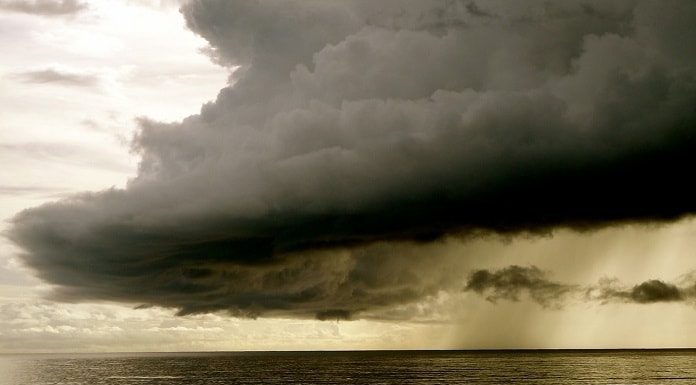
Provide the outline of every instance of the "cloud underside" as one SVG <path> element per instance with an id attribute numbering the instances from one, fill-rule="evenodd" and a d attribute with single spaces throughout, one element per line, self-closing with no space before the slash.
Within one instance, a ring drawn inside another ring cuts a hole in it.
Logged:
<path id="1" fill-rule="evenodd" d="M 0 0 L 0 10 L 45 16 L 65 16 L 74 15 L 87 9 L 88 7 L 86 3 L 76 0 Z"/>
<path id="2" fill-rule="evenodd" d="M 223 310 L 242 315 L 343 318 L 424 298 L 449 281 L 440 265 L 422 273 L 415 266 L 428 257 L 398 257 L 411 244 L 427 244 L 446 236 L 533 233 L 563 227 L 583 230 L 623 223 L 674 220 L 696 212 L 695 190 L 687 170 L 696 153 L 696 48 L 693 44 L 696 3 L 635 1 L 565 3 L 451 2 L 447 1 L 367 2 L 193 0 L 181 7 L 189 27 L 209 42 L 208 52 L 218 63 L 235 68 L 232 85 L 223 88 L 214 102 L 204 105 L 200 113 L 173 125 L 144 120 L 132 146 L 142 156 L 138 173 L 125 188 L 83 194 L 22 212 L 15 219 L 9 236 L 25 250 L 24 260 L 45 280 L 58 286 L 56 296 L 68 300 L 105 299 L 178 308 L 182 314 Z M 549 288 L 540 287 L 539 295 L 545 299 Z"/>

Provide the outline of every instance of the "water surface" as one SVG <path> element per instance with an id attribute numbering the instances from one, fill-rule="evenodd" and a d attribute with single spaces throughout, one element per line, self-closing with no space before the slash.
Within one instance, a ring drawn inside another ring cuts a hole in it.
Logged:
<path id="1" fill-rule="evenodd" d="M 20 385 L 69 384 L 73 385 L 122 384 L 411 384 L 499 384 L 506 383 L 531 384 L 696 384 L 696 350 L 668 350 L 642 351 L 403 351 L 345 352 L 277 352 L 122 354 L 60 355 L 0 355 L 0 385 Z"/>

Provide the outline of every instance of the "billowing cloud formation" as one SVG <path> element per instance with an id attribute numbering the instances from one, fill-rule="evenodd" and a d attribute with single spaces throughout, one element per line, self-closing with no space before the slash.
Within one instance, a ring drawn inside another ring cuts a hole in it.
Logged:
<path id="1" fill-rule="evenodd" d="M 78 13 L 87 9 L 88 7 L 86 3 L 75 0 L 2 0 L 0 3 L 0 10 L 4 10 L 45 16 L 57 16 L 72 15 Z"/>
<path id="2" fill-rule="evenodd" d="M 532 232 L 557 227 L 590 228 L 622 222 L 670 220 L 696 212 L 695 188 L 683 170 L 696 155 L 696 45 L 696 3 L 689 1 L 486 2 L 420 1 L 255 1 L 193 0 L 181 7 L 189 27 L 210 42 L 209 52 L 217 62 L 235 69 L 232 83 L 197 114 L 173 125 L 144 120 L 133 146 L 142 158 L 137 176 L 125 188 L 85 194 L 25 211 L 15 218 L 10 237 L 27 252 L 24 259 L 44 279 L 59 286 L 59 296 L 72 300 L 98 298 L 175 307 L 186 313 L 226 309 L 239 314 L 334 318 L 422 298 L 435 292 L 444 279 L 441 272 L 429 276 L 407 266 L 414 261 L 365 251 L 365 245 L 431 241 L 448 234 Z"/>
<path id="3" fill-rule="evenodd" d="M 526 292 L 532 300 L 546 307 L 560 305 L 564 296 L 576 290 L 576 286 L 563 284 L 547 279 L 545 272 L 534 266 L 526 267 L 514 265 L 495 271 L 490 271 L 485 269 L 475 271 L 470 275 L 464 290 L 472 291 L 485 296 L 488 301 L 495 302 L 500 299 L 519 301 L 521 293 Z"/>
<path id="4" fill-rule="evenodd" d="M 549 279 L 546 273 L 535 266 L 524 267 L 514 265 L 492 271 L 486 269 L 476 270 L 471 273 L 465 285 L 465 291 L 472 291 L 484 296 L 493 303 L 500 299 L 512 301 L 518 301 L 523 293 L 527 293 L 530 299 L 545 307 L 555 306 L 560 308 L 569 297 L 584 294 L 583 299 L 605 303 L 616 302 L 646 304 L 662 302 L 678 302 L 690 300 L 696 298 L 696 280 L 693 274 L 689 274 L 683 277 L 681 285 L 671 283 L 656 279 L 648 280 L 630 287 L 623 286 L 618 279 L 602 278 L 596 285 L 586 286 L 556 282 Z"/>

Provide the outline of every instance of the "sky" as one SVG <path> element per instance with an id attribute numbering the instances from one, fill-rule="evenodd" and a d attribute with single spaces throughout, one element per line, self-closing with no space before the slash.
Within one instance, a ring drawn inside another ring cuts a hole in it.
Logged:
<path id="1" fill-rule="evenodd" d="M 410 1 L 56 0 L 0 0 L 0 218 L 0 353 L 126 351 L 696 347 L 696 196 L 690 173 L 696 146 L 696 3 L 689 1 Z"/>

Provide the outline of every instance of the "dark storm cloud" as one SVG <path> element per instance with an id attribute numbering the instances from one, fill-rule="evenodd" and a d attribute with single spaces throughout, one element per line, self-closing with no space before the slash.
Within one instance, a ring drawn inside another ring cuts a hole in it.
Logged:
<path id="1" fill-rule="evenodd" d="M 174 307 L 185 313 L 228 310 L 236 314 L 311 317 L 352 315 L 418 300 L 452 283 L 445 261 L 403 257 L 401 244 L 426 244 L 451 234 L 538 232 L 560 227 L 591 229 L 620 223 L 674 220 L 696 212 L 695 187 L 685 169 L 696 160 L 696 28 L 695 1 L 486 2 L 487 18 L 469 1 L 252 1 L 192 0 L 181 7 L 188 26 L 211 44 L 208 51 L 217 62 L 235 68 L 234 84 L 222 89 L 216 100 L 203 106 L 201 112 L 173 125 L 144 120 L 132 147 L 142 158 L 137 174 L 125 188 L 82 194 L 20 213 L 8 235 L 27 252 L 23 259 L 45 280 L 58 286 L 57 296 L 68 300 L 105 299 Z"/>
<path id="2" fill-rule="evenodd" d="M 86 3 L 76 0 L 0 0 L 0 10 L 1 10 L 46 16 L 57 16 L 74 15 L 87 9 L 88 7 Z"/>
<path id="3" fill-rule="evenodd" d="M 488 300 L 495 303 L 499 299 L 514 301 L 519 301 L 521 294 L 527 293 L 530 299 L 545 307 L 559 306 L 565 296 L 576 290 L 577 286 L 569 285 L 547 280 L 546 273 L 535 266 L 526 267 L 513 265 L 502 269 L 493 271 L 485 269 L 475 271 L 471 273 L 465 287 L 465 291 L 473 291 L 484 296 Z"/>
<path id="4" fill-rule="evenodd" d="M 60 84 L 69 86 L 86 87 L 91 87 L 97 85 L 99 81 L 99 77 L 89 74 L 84 74 L 68 72 L 49 68 L 44 70 L 30 71 L 12 74 L 12 77 L 25 83 L 44 84 Z"/>

